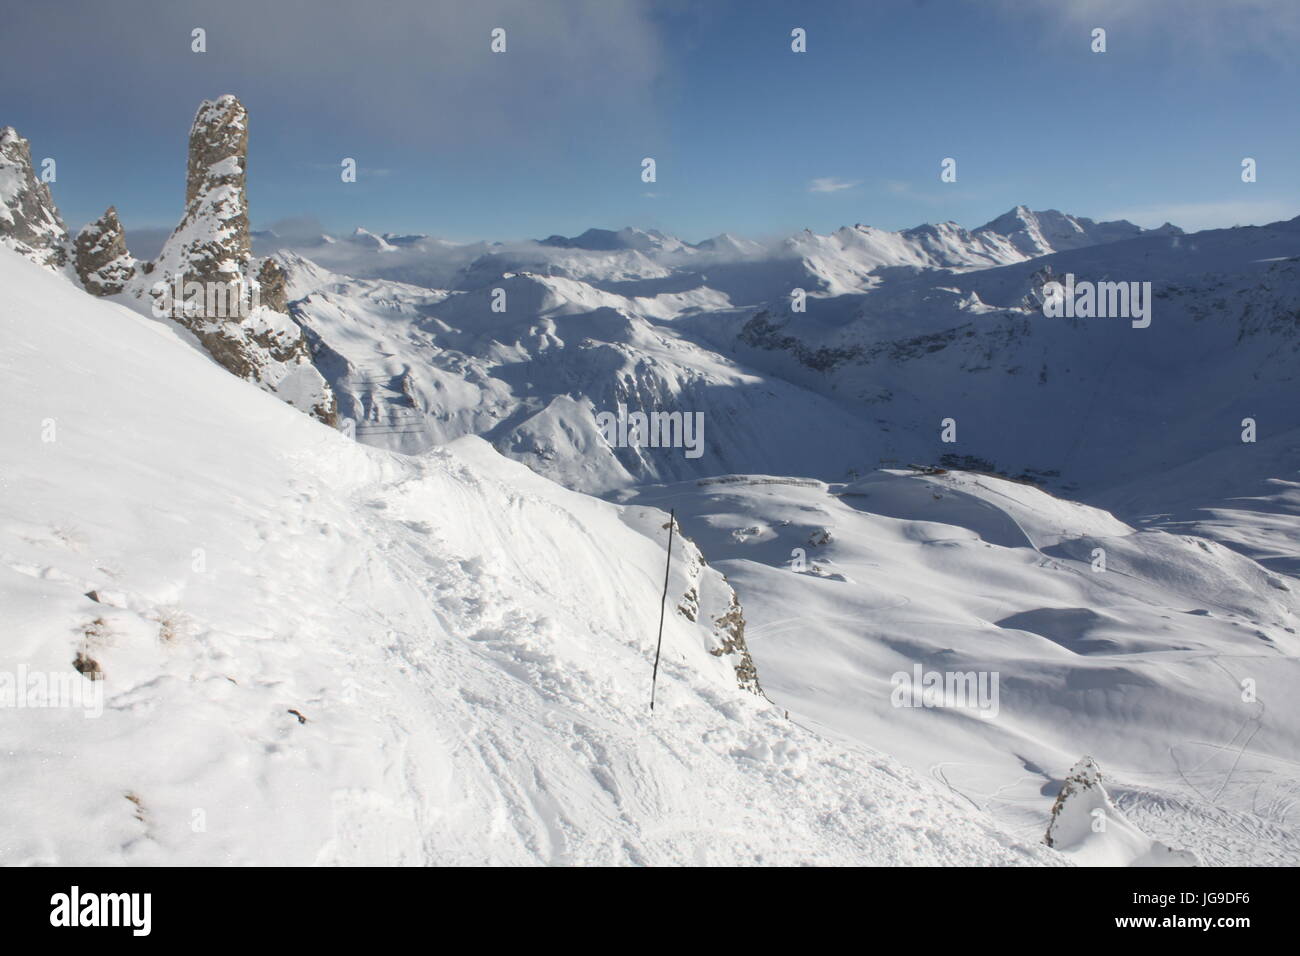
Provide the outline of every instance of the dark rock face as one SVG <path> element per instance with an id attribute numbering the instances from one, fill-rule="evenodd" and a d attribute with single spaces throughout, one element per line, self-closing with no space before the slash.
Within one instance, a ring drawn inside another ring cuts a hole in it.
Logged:
<path id="1" fill-rule="evenodd" d="M 37 264 L 57 271 L 63 269 L 68 260 L 68 237 L 66 228 L 52 199 L 48 185 L 37 178 L 32 164 L 29 143 L 12 127 L 4 127 L 0 132 L 0 244 L 15 251 Z"/>
<path id="2" fill-rule="evenodd" d="M 73 249 L 74 265 L 84 287 L 94 296 L 107 296 L 122 292 L 126 284 L 135 274 L 136 262 L 127 249 L 124 233 L 115 208 L 111 206 L 99 219 L 83 228 L 76 238 Z"/>
<path id="3" fill-rule="evenodd" d="M 275 312 L 288 313 L 287 282 L 287 275 L 283 268 L 273 259 L 268 258 L 262 264 L 257 277 L 261 304 Z"/>
<path id="4" fill-rule="evenodd" d="M 248 113 L 233 94 L 200 104 L 189 135 L 185 213 L 155 261 L 139 269 L 128 290 L 155 303 L 155 313 L 169 316 L 190 330 L 209 354 L 223 367 L 326 423 L 335 424 L 337 414 L 332 390 L 313 365 L 308 341 L 288 312 L 286 275 L 277 263 L 269 259 L 259 263 L 252 257 L 246 189 Z"/>

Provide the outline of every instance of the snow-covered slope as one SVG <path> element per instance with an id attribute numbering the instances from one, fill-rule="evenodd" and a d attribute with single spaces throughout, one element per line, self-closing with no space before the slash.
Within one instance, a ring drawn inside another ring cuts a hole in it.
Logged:
<path id="1" fill-rule="evenodd" d="M 1009 838 L 984 814 L 880 753 L 811 731 L 747 688 L 730 587 L 687 540 L 676 545 L 657 711 L 646 707 L 663 568 L 666 515 L 653 507 L 617 507 L 556 486 L 471 438 L 415 459 L 359 445 L 233 376 L 178 340 L 176 329 L 90 295 L 8 251 L 0 251 L 0 380 L 6 412 L 0 428 L 0 595 L 6 622 L 0 652 L 4 675 L 67 675 L 84 692 L 102 691 L 102 714 L 87 717 L 79 707 L 1 709 L 0 863 L 1063 863 L 1053 850 Z"/>
<path id="2" fill-rule="evenodd" d="M 682 524 L 745 598 L 750 646 L 768 693 L 801 721 L 887 750 L 918 772 L 930 774 L 1028 840 L 1043 836 L 1049 806 L 1081 753 L 1093 754 L 1107 771 L 1113 799 L 1132 826 L 1213 866 L 1300 863 L 1296 793 L 1300 791 L 1300 705 L 1291 691 L 1300 677 L 1300 589 L 1295 582 L 1212 540 L 1158 530 L 1137 530 L 1105 511 L 1054 497 L 1032 486 L 972 473 L 918 474 L 893 469 L 845 485 L 774 476 L 734 476 L 639 490 L 625 500 L 676 510 Z M 975 675 L 986 681 L 983 700 L 939 700 L 935 707 L 895 693 L 900 680 L 909 685 L 920 674 Z"/>

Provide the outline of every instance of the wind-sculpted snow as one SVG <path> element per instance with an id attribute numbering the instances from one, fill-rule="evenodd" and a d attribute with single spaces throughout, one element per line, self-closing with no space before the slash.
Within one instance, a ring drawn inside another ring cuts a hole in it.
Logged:
<path id="1" fill-rule="evenodd" d="M 642 488 L 618 500 L 676 510 L 680 523 L 745 598 L 748 643 L 769 695 L 802 719 L 888 750 L 919 773 L 928 773 L 1027 840 L 1043 836 L 1052 802 L 1080 753 L 1091 753 L 1106 770 L 1112 799 L 1124 818 L 1098 852 L 1080 853 L 1077 863 L 1138 861 L 1140 838 L 1112 847 L 1120 832 L 1136 829 L 1214 865 L 1296 865 L 1300 858 L 1294 795 L 1300 785 L 1300 708 L 1291 689 L 1300 678 L 1300 589 L 1287 578 L 1210 539 L 1132 527 L 1099 509 L 1063 500 L 1024 484 L 966 472 L 935 474 L 892 469 L 849 484 L 752 476 Z M 918 675 L 980 692 L 962 699 L 912 694 Z"/>
<path id="2" fill-rule="evenodd" d="M 649 506 L 618 507 L 557 486 L 471 438 L 414 458 L 358 444 L 226 373 L 179 340 L 176 328 L 91 296 L 7 251 L 0 251 L 0 349 L 7 413 L 0 425 L 0 595 L 6 613 L 0 739 L 7 772 L 0 779 L 0 863 L 61 865 L 394 863 L 1047 864 L 1065 861 L 1033 837 L 1010 838 L 983 813 L 874 749 L 824 737 L 755 692 L 744 652 L 746 607 L 688 539 L 675 546 L 656 712 L 646 707 L 664 565 L 667 514 Z M 17 674 L 68 676 L 98 707 L 12 707 Z"/>

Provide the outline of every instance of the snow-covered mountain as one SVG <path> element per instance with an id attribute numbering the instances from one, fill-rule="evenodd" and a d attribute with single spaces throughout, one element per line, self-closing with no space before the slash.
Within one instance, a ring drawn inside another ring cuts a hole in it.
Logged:
<path id="1" fill-rule="evenodd" d="M 82 785 L 53 801 L 33 771 L 10 778 L 0 862 L 788 862 L 1297 864 L 1298 713 L 1287 690 L 1300 676 L 1300 411 L 1295 402 L 1300 329 L 1300 221 L 1191 234 L 1018 207 L 975 230 L 944 222 L 891 233 L 862 224 L 765 243 L 726 234 L 696 243 L 635 227 L 534 240 L 468 243 L 366 230 L 292 240 L 249 229 L 246 109 L 229 95 L 202 103 L 191 130 L 185 213 L 156 260 L 135 260 L 113 207 L 71 242 L 22 138 L 0 134 L 0 359 L 7 374 L 0 582 L 18 625 L 6 660 L 38 673 L 72 672 L 104 693 L 102 719 L 56 710 L 4 728 L 0 745 L 31 767 L 56 765 Z M 1049 318 L 1050 290 L 1121 282 L 1129 315 Z M 233 317 L 170 300 L 185 281 L 257 287 L 261 304 Z M 659 712 L 645 709 L 671 507 L 677 511 Z M 165 761 L 184 742 L 194 758 Z"/>
<path id="2" fill-rule="evenodd" d="M 881 270 L 890 268 L 967 270 L 1014 263 L 1055 252 L 1149 235 L 1180 235 L 1176 226 L 1147 231 L 1125 221 L 1098 223 L 1052 210 L 1034 213 L 1021 206 L 972 231 L 953 223 L 927 224 L 896 232 L 860 224 L 823 236 L 807 230 L 775 242 L 761 242 L 725 233 L 694 244 L 656 230 L 592 228 L 575 237 L 555 235 L 536 241 L 455 243 L 423 235 L 375 234 L 361 227 L 342 239 L 326 235 L 288 240 L 267 233 L 257 237 L 260 252 L 294 251 L 333 271 L 359 278 L 381 278 L 438 288 L 468 290 L 505 273 L 529 272 L 580 280 L 603 290 L 629 295 L 652 295 L 703 288 L 725 295 L 733 305 L 751 305 L 788 294 L 795 286 L 811 292 L 838 294 L 865 291 L 878 285 Z"/>
<path id="3" fill-rule="evenodd" d="M 1221 451 L 1245 467 L 1257 448 L 1300 426 L 1295 355 L 1300 348 L 1300 218 L 1263 227 L 1209 231 L 1188 236 L 1152 236 L 1063 252 L 1008 266 L 956 274 L 932 271 L 894 276 L 869 293 L 808 298 L 805 312 L 795 312 L 790 301 L 682 319 L 682 333 L 724 352 L 760 374 L 780 377 L 857 409 L 881 458 L 936 463 L 948 457 L 1012 475 L 1025 475 L 1069 493 L 1096 494 Z M 1039 302 L 1044 283 L 1069 277 L 1085 283 L 1149 283 L 1149 326 L 1137 329 L 1130 318 L 1046 318 Z M 1243 419 L 1258 421 L 1257 443 L 1242 443 Z M 954 419 L 956 442 L 941 442 L 941 421 Z"/>
<path id="4" fill-rule="evenodd" d="M 1182 230 L 1168 222 L 1153 230 L 1142 229 L 1125 220 L 1098 223 L 1086 217 L 1076 217 L 1053 210 L 1035 212 L 1021 205 L 973 231 L 977 235 L 993 235 L 1005 239 L 1027 257 L 1032 258 L 1089 246 L 1148 236 L 1174 236 L 1182 234 Z"/>
<path id="5" fill-rule="evenodd" d="M 99 299 L 7 251 L 0 252 L 0 355 L 8 413 L 0 425 L 0 591 L 6 611 L 3 675 L 78 680 L 77 706 L 0 710 L 0 746 L 6 755 L 0 837 L 2 864 L 680 864 L 807 863 L 1054 864 L 1052 850 L 1010 838 L 990 819 L 883 753 L 811 731 L 757 693 L 735 592 L 687 538 L 676 536 L 656 711 L 647 709 L 668 515 L 650 507 L 619 507 L 558 487 L 471 438 L 414 458 L 357 444 L 206 361 L 170 327 Z"/>

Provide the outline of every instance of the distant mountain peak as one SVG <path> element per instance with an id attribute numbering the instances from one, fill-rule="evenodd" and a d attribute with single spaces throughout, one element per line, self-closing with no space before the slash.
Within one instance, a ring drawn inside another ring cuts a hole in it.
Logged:
<path id="1" fill-rule="evenodd" d="M 679 248 L 686 244 L 655 229 L 646 230 L 634 227 L 625 227 L 616 231 L 607 229 L 589 228 L 577 237 L 567 237 L 556 234 L 538 241 L 541 245 L 559 248 L 580 249 L 590 251 L 615 251 L 632 250 L 645 252 Z"/>
<path id="2" fill-rule="evenodd" d="M 1087 246 L 1119 241 L 1150 235 L 1180 235 L 1183 231 L 1167 223 L 1156 230 L 1146 230 L 1126 220 L 1097 222 L 1087 217 L 1078 217 L 1052 209 L 1035 211 L 1021 204 L 972 231 L 976 235 L 994 234 L 1004 238 L 1027 257 L 1035 257 Z"/>

